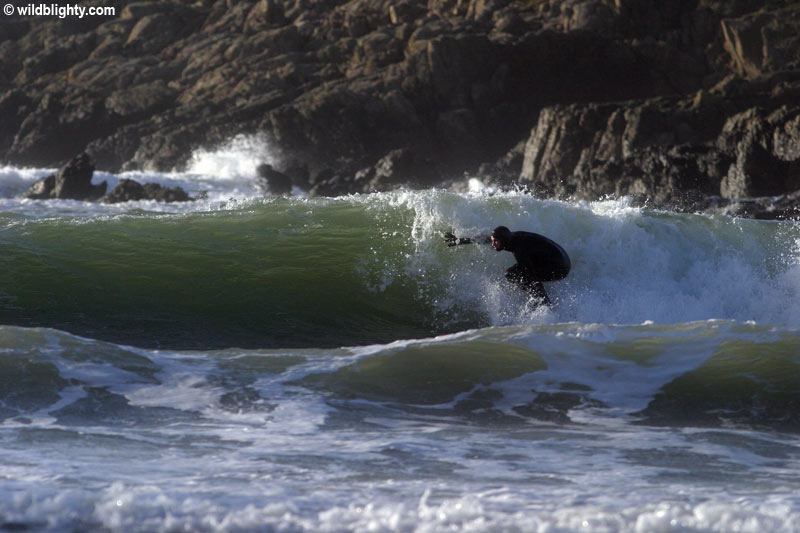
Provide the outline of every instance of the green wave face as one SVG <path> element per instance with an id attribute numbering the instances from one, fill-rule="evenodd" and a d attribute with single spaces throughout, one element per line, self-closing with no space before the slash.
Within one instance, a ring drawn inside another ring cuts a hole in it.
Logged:
<path id="1" fill-rule="evenodd" d="M 441 404 L 448 402 L 480 385 L 487 386 L 495 382 L 504 381 L 544 369 L 546 365 L 536 353 L 526 348 L 507 343 L 482 340 L 474 340 L 467 342 L 444 342 L 411 346 L 392 353 L 375 355 L 344 367 L 332 373 L 311 374 L 303 379 L 298 384 L 332 393 L 341 398 L 355 398 L 420 405 Z"/>
<path id="2" fill-rule="evenodd" d="M 796 432 L 800 426 L 800 338 L 795 334 L 785 334 L 782 339 L 766 342 L 755 342 L 748 340 L 732 340 L 724 343 L 699 367 L 678 377 L 665 385 L 641 413 L 647 423 L 659 425 L 686 425 L 709 426 L 740 424 L 774 428 Z"/>
<path id="3" fill-rule="evenodd" d="M 228 211 L 182 215 L 138 215 L 89 220 L 71 219 L 7 221 L 0 231 L 0 244 L 3 250 L 0 273 L 0 324 L 53 327 L 84 336 L 146 347 L 213 347 L 335 346 L 381 342 L 439 332 L 424 301 L 414 297 L 414 280 L 406 275 L 402 261 L 409 248 L 406 211 L 368 209 L 357 202 L 279 200 Z M 386 276 L 394 278 L 389 287 L 383 287 Z"/>
<path id="4" fill-rule="evenodd" d="M 338 198 L 256 200 L 216 211 L 171 214 L 130 211 L 122 215 L 38 218 L 0 213 L 0 324 L 53 328 L 96 339 L 149 348 L 199 349 L 357 346 L 432 336 L 486 326 L 559 323 L 664 324 L 720 319 L 800 326 L 800 225 L 694 215 L 648 212 L 614 203 L 578 204 L 541 200 L 525 195 L 468 196 L 438 191 L 412 191 Z M 514 257 L 482 245 L 446 247 L 440 231 L 453 229 L 458 236 L 480 236 L 499 224 L 545 234 L 565 246 L 574 265 L 566 280 L 544 285 L 555 305 L 552 310 L 533 309 L 523 292 L 505 282 L 503 272 L 514 263 Z"/>

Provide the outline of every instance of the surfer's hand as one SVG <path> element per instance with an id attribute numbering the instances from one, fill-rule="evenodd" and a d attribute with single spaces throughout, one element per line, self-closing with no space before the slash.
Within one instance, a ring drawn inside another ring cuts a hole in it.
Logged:
<path id="1" fill-rule="evenodd" d="M 454 246 L 462 244 L 472 244 L 472 240 L 469 238 L 458 238 L 451 232 L 445 232 L 443 237 L 448 246 Z"/>

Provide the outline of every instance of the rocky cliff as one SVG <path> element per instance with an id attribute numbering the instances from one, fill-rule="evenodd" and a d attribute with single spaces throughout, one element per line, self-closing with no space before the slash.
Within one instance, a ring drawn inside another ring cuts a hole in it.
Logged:
<path id="1" fill-rule="evenodd" d="M 180 168 L 195 148 L 210 148 L 238 134 L 266 134 L 282 155 L 275 171 L 286 174 L 293 183 L 321 194 L 381 190 L 402 184 L 431 187 L 471 172 L 500 183 L 520 182 L 546 194 L 592 198 L 609 194 L 637 194 L 662 203 L 679 203 L 697 195 L 726 198 L 783 194 L 800 188 L 800 3 L 768 0 L 355 0 L 163 0 L 128 2 L 92 0 L 81 4 L 117 6 L 114 17 L 2 17 L 0 21 L 0 158 L 13 164 L 57 166 L 86 150 L 102 170 Z"/>

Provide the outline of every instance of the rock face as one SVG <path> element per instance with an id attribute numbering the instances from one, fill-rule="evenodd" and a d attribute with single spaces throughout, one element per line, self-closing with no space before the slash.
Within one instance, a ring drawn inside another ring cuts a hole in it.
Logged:
<path id="1" fill-rule="evenodd" d="M 642 99 L 605 104 L 575 104 L 545 108 L 527 140 L 520 179 L 534 188 L 562 196 L 595 198 L 606 195 L 643 195 L 658 205 L 692 208 L 708 201 L 702 197 L 718 196 L 725 200 L 753 197 L 783 196 L 781 202 L 791 201 L 796 195 L 788 194 L 800 188 L 800 157 L 798 129 L 800 113 L 800 42 L 796 30 L 800 17 L 800 9 L 783 7 L 776 9 L 768 4 L 764 10 L 720 20 L 721 34 L 718 39 L 727 56 L 728 74 L 710 87 L 701 86 L 695 93 L 679 97 Z M 745 2 L 735 2 L 726 7 L 734 12 L 748 9 Z M 787 213 L 785 205 L 778 212 Z M 759 206 L 765 202 L 749 202 Z"/>
<path id="2" fill-rule="evenodd" d="M 542 113 L 526 144 L 520 180 L 537 190 L 563 197 L 595 198 L 610 195 L 644 195 L 660 205 L 681 206 L 687 198 L 716 195 L 729 199 L 780 195 L 800 188 L 800 105 L 783 104 L 776 108 L 750 107 L 747 98 L 733 104 L 729 99 L 701 98 L 672 101 L 654 100 L 609 104 L 578 104 L 547 108 Z M 770 107 L 779 106 L 781 99 L 772 99 Z"/>
<path id="3" fill-rule="evenodd" d="M 718 149 L 731 155 L 733 161 L 721 182 L 721 195 L 727 198 L 777 195 L 800 186 L 800 106 L 783 106 L 772 112 L 768 112 L 761 108 L 753 108 L 732 117 L 727 121 L 717 143 Z"/>
<path id="4" fill-rule="evenodd" d="M 0 159 L 16 164 L 53 165 L 85 149 L 104 170 L 181 167 L 194 149 L 211 147 L 241 133 L 265 133 L 287 157 L 273 170 L 319 194 L 382 190 L 402 184 L 428 186 L 481 170 L 497 181 L 520 180 L 535 190 L 591 198 L 606 194 L 641 194 L 667 203 L 694 194 L 729 196 L 782 194 L 800 186 L 797 173 L 797 120 L 800 97 L 800 4 L 778 0 L 398 0 L 144 0 L 118 7 L 115 16 L 56 19 L 2 17 L 0 23 Z M 117 4 L 108 0 L 93 0 L 96 5 Z"/>

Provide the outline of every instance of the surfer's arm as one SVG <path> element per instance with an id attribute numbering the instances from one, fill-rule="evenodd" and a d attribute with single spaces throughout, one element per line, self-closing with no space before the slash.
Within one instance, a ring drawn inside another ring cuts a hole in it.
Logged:
<path id="1" fill-rule="evenodd" d="M 472 237 L 474 238 L 464 237 L 460 238 L 455 236 L 453 233 L 448 231 L 443 234 L 443 237 L 448 246 L 454 246 L 464 244 L 485 244 L 491 242 L 489 237 Z"/>

